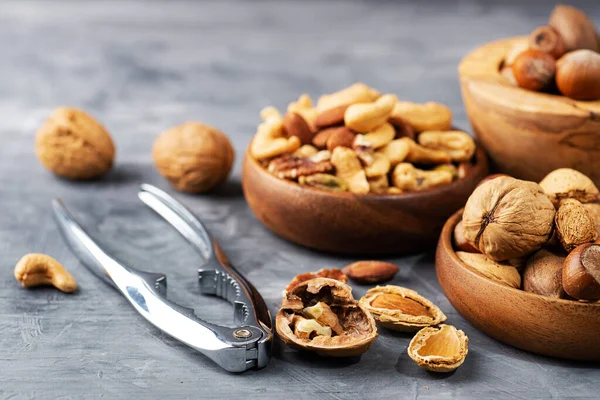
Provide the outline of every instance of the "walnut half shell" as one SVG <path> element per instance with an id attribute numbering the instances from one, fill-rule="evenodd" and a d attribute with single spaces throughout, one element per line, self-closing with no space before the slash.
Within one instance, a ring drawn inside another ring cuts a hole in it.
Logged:
<path id="1" fill-rule="evenodd" d="M 409 345 L 408 350 L 409 355 L 420 367 L 430 371 L 439 372 L 450 372 L 458 368 L 464 361 L 468 352 L 468 338 L 462 330 L 457 330 L 454 326 L 443 324 L 437 327 L 428 327 L 421 330 L 414 336 Z"/>
<path id="2" fill-rule="evenodd" d="M 291 347 L 302 350 L 313 351 L 322 356 L 341 357 L 356 356 L 365 352 L 377 336 L 375 321 L 368 311 L 353 298 L 350 287 L 344 283 L 334 279 L 326 278 L 315 278 L 299 284 L 286 293 L 276 317 L 276 330 L 282 341 Z"/>
<path id="3" fill-rule="evenodd" d="M 434 304 L 413 290 L 393 285 L 386 286 L 378 286 L 369 290 L 364 297 L 360 298 L 360 304 L 364 306 L 373 316 L 379 325 L 392 330 L 407 332 L 415 332 L 424 327 L 440 324 L 446 320 L 445 314 Z"/>

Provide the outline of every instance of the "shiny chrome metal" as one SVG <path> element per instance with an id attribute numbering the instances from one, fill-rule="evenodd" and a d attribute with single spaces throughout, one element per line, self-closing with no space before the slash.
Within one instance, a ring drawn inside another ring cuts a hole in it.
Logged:
<path id="1" fill-rule="evenodd" d="M 264 367 L 269 361 L 273 336 L 271 316 L 261 294 L 231 264 L 215 240 L 196 217 L 186 208 L 166 193 L 154 186 L 143 184 L 138 195 L 140 199 L 172 225 L 185 237 L 205 260 L 205 265 L 197 272 L 202 293 L 219 296 L 233 304 L 235 327 L 229 328 L 207 322 L 195 315 L 193 309 L 181 306 L 167 299 L 167 278 L 164 274 L 141 271 L 124 265 L 110 256 L 94 242 L 75 220 L 59 199 L 53 201 L 55 219 L 66 241 L 77 256 L 89 269 L 106 282 L 120 291 L 140 314 L 155 326 L 210 358 L 228 371 L 237 372 Z"/>

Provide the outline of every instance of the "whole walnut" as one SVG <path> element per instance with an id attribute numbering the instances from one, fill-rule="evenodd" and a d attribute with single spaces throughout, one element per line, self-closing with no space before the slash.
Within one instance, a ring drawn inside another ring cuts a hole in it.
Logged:
<path id="1" fill-rule="evenodd" d="M 181 125 L 172 128 L 162 133 L 154 143 L 153 156 L 155 164 L 159 172 L 178 190 L 190 193 L 199 193 L 208 191 L 226 179 L 231 169 L 234 159 L 234 151 L 228 137 L 220 131 L 210 126 L 196 122 L 187 122 Z"/>
<path id="2" fill-rule="evenodd" d="M 45 167 L 56 174 L 69 179 L 77 180 L 92 179 L 103 175 L 109 171 L 112 167 L 115 155 L 115 147 L 109 134 L 101 124 L 82 110 L 65 107 L 56 109 L 40 128 L 37 133 L 35 147 L 38 158 Z"/>
<path id="3" fill-rule="evenodd" d="M 502 176 L 484 183 L 475 189 L 466 204 L 462 218 L 465 239 L 482 253 L 494 260 L 499 261 L 522 257 L 538 249 L 547 242 L 552 232 L 555 210 L 551 201 L 543 192 L 540 186 L 533 182 L 519 180 L 506 176 Z"/>

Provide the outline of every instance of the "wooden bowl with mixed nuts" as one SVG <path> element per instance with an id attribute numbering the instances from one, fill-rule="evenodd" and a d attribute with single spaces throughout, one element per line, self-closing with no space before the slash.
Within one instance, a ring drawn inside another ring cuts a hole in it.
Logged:
<path id="1" fill-rule="evenodd" d="M 560 5 L 553 11 L 547 25 L 534 30 L 531 35 L 500 40 L 483 45 L 466 56 L 459 65 L 462 98 L 475 135 L 489 154 L 493 169 L 520 179 L 538 181 L 551 171 L 563 167 L 575 168 L 588 176 L 600 186 L 600 72 L 600 44 L 594 24 L 584 13 L 570 6 Z"/>
<path id="2" fill-rule="evenodd" d="M 559 169 L 552 172 L 539 183 L 519 180 L 503 175 L 485 181 L 473 193 L 463 209 L 451 217 L 444 227 L 439 241 L 436 258 L 436 270 L 441 287 L 452 304 L 471 323 L 490 336 L 515 347 L 549 356 L 571 359 L 600 361 L 600 342 L 597 337 L 600 327 L 600 247 L 598 240 L 600 229 L 600 193 L 590 178 L 573 169 Z"/>
<path id="3" fill-rule="evenodd" d="M 462 206 L 479 181 L 488 174 L 487 158 L 484 152 L 468 134 L 452 128 L 452 114 L 447 107 L 436 103 L 417 104 L 399 101 L 395 95 L 381 94 L 361 82 L 335 93 L 321 96 L 315 106 L 307 95 L 302 95 L 297 101 L 290 103 L 284 116 L 273 107 L 266 107 L 261 114 L 263 120 L 244 157 L 242 185 L 247 202 L 259 220 L 273 232 L 295 243 L 319 250 L 351 254 L 399 254 L 417 252 L 434 244 L 446 219 Z"/>

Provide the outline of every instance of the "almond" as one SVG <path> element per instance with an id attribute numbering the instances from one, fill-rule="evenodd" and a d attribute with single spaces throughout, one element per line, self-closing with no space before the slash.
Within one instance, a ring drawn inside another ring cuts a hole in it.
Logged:
<path id="1" fill-rule="evenodd" d="M 335 125 L 343 124 L 344 120 L 344 114 L 349 105 L 343 105 L 341 106 L 335 107 L 324 111 L 318 114 L 316 118 L 315 124 L 317 128 L 323 128 Z"/>
<path id="2" fill-rule="evenodd" d="M 415 140 L 415 134 L 414 130 L 410 124 L 405 120 L 397 116 L 393 116 L 388 119 L 388 121 L 394 128 L 396 133 L 395 138 L 397 139 L 403 137 L 408 137 Z"/>
<path id="3" fill-rule="evenodd" d="M 340 127 L 331 127 L 320 130 L 313 136 L 312 140 L 312 144 L 316 147 L 320 149 L 326 148 L 327 141 L 332 134 L 338 130 L 346 128 L 342 126 Z"/>
<path id="4" fill-rule="evenodd" d="M 353 131 L 346 127 L 339 127 L 334 131 L 328 139 L 326 144 L 328 151 L 333 151 L 337 147 L 345 147 L 352 148 L 353 143 L 356 136 Z"/>
<path id="5" fill-rule="evenodd" d="M 387 281 L 393 278 L 395 274 L 400 270 L 396 265 L 390 263 L 378 261 L 360 261 L 351 264 L 342 269 L 342 272 L 348 276 L 349 278 L 358 283 L 369 284 L 375 284 Z"/>
<path id="6" fill-rule="evenodd" d="M 299 138 L 302 144 L 310 144 L 313 137 L 313 133 L 310 127 L 303 117 L 299 114 L 295 112 L 287 112 L 284 117 L 283 122 L 283 127 L 288 137 L 295 136 Z"/>

